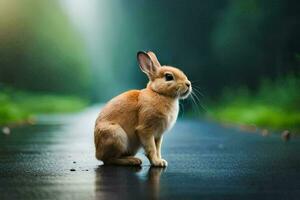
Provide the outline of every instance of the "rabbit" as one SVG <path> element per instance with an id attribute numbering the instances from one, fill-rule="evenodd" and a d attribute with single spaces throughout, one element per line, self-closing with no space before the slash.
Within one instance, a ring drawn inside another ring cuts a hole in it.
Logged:
<path id="1" fill-rule="evenodd" d="M 168 66 L 161 66 L 155 54 L 150 51 L 146 52 L 140 51 L 137 54 L 137 58 L 140 68 L 148 77 L 149 81 L 145 89 L 139 90 L 130 90 L 119 95 L 110 100 L 103 108 L 96 120 L 94 132 L 94 140 L 97 159 L 103 161 L 104 165 L 141 165 L 142 161 L 138 158 L 134 157 L 138 150 L 143 147 L 146 155 L 152 166 L 161 167 L 166 167 L 168 164 L 166 160 L 162 159 L 161 152 L 161 147 L 163 139 L 163 133 L 171 129 L 176 122 L 179 110 L 179 100 L 187 98 L 192 93 L 192 86 L 186 75 L 180 70 L 174 67 Z"/>

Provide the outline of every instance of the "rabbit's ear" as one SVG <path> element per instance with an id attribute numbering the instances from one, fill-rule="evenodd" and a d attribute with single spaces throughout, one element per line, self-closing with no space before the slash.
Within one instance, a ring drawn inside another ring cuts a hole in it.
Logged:
<path id="1" fill-rule="evenodd" d="M 156 56 L 152 51 L 148 51 L 147 53 L 150 57 L 152 61 L 156 68 L 157 67 L 161 67 L 161 65 L 158 60 Z"/>
<path id="2" fill-rule="evenodd" d="M 153 62 L 151 58 L 146 52 L 140 51 L 137 54 L 137 59 L 140 67 L 142 71 L 148 75 L 150 79 L 152 77 L 156 74 L 157 71 L 157 68 Z"/>

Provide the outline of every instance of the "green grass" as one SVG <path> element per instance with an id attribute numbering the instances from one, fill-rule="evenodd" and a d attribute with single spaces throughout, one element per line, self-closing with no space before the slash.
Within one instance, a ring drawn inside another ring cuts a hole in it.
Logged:
<path id="1" fill-rule="evenodd" d="M 275 130 L 280 130 L 287 129 L 299 132 L 300 128 L 300 79 L 296 76 L 289 76 L 276 81 L 263 81 L 257 92 L 250 92 L 247 88 L 231 89 L 226 89 L 223 95 L 217 103 L 210 108 L 215 108 L 208 114 L 219 121 L 228 123 L 239 124 L 248 124 L 255 125 L 259 127 L 269 128 Z"/>
<path id="2" fill-rule="evenodd" d="M 23 123 L 34 118 L 37 114 L 73 112 L 78 111 L 82 109 L 87 106 L 87 101 L 77 97 L 60 95 L 46 94 L 39 94 L 13 90 L 11 89 L 6 89 L 0 92 L 0 125 L 15 123 Z"/>

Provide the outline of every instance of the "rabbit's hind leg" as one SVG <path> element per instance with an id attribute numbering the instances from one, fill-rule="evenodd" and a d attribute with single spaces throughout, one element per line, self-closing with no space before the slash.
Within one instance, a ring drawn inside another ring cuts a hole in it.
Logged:
<path id="1" fill-rule="evenodd" d="M 95 129 L 95 140 L 96 154 L 96 158 L 103 161 L 105 165 L 106 164 L 117 165 L 141 165 L 141 160 L 132 156 L 126 156 L 128 149 L 128 138 L 126 133 L 120 125 L 116 123 L 108 122 L 102 122 L 97 125 Z"/>
<path id="2" fill-rule="evenodd" d="M 125 132 L 119 124 L 111 122 L 100 122 L 96 125 L 94 134 L 96 153 L 96 158 L 100 160 L 104 161 L 111 158 L 117 158 L 119 157 L 127 151 L 128 141 L 128 140 L 127 136 Z"/>
<path id="3" fill-rule="evenodd" d="M 138 158 L 131 156 L 125 156 L 127 157 L 113 158 L 109 159 L 106 161 L 104 161 L 104 164 L 109 165 L 117 165 L 138 166 L 142 164 L 142 161 Z"/>

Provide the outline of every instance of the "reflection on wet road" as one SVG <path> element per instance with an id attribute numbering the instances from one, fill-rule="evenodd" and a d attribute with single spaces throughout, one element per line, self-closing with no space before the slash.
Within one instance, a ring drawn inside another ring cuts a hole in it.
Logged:
<path id="1" fill-rule="evenodd" d="M 159 199 L 159 184 L 161 173 L 165 170 L 162 168 L 158 168 L 148 167 L 144 169 L 144 171 L 142 167 L 123 167 L 99 166 L 96 170 L 96 179 L 95 183 L 96 195 L 96 199 L 133 199 L 133 197 L 139 199 L 145 199 L 146 196 L 149 199 Z"/>
<path id="2" fill-rule="evenodd" d="M 294 138 L 288 142 L 283 142 L 278 135 L 273 134 L 266 137 L 249 133 L 242 133 L 232 129 L 225 129 L 220 126 L 204 122 L 184 120 L 179 120 L 173 130 L 165 136 L 163 148 L 163 156 L 169 163 L 169 167 L 165 169 L 153 168 L 149 167 L 149 163 L 142 153 L 138 155 L 143 161 L 143 167 L 112 167 L 104 166 L 94 158 L 93 131 L 94 121 L 98 112 L 99 108 L 92 108 L 78 114 L 59 116 L 41 117 L 39 125 L 24 127 L 14 128 L 9 135 L 0 134 L 0 199 L 140 199 L 294 199 L 298 199 L 300 195 L 300 142 L 299 138 Z"/>

